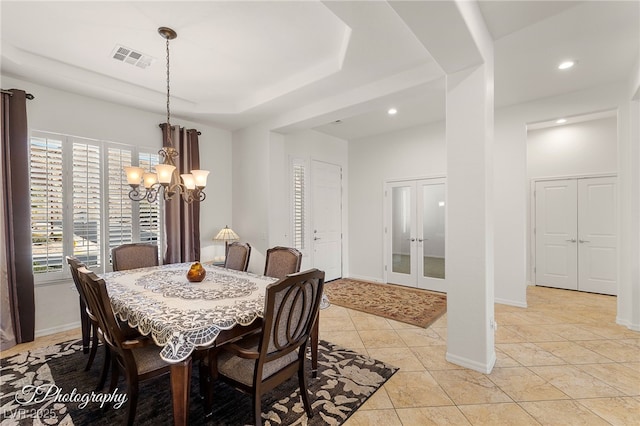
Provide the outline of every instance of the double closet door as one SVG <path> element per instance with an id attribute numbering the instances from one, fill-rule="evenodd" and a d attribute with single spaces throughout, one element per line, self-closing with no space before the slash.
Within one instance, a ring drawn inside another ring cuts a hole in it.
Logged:
<path id="1" fill-rule="evenodd" d="M 445 279 L 445 220 L 446 216 L 445 197 L 445 178 L 436 178 L 386 183 L 385 191 L 386 214 L 385 233 L 385 269 L 387 282 L 436 291 L 446 292 Z"/>
<path id="2" fill-rule="evenodd" d="M 611 177 L 586 178 L 538 181 L 535 185 L 535 281 L 537 285 L 615 295 L 617 291 L 617 224 L 616 177 Z"/>

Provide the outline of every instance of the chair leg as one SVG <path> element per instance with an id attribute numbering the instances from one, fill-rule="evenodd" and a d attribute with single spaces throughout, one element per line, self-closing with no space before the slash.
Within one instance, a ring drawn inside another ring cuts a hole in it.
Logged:
<path id="1" fill-rule="evenodd" d="M 92 333 L 91 340 L 91 345 L 89 354 L 89 358 L 85 367 L 85 371 L 89 371 L 90 367 L 91 367 L 96 355 L 99 342 L 98 337 L 97 330 L 94 324 L 91 324 L 90 328 Z"/>
<path id="2" fill-rule="evenodd" d="M 300 363 L 298 373 L 300 392 L 303 402 L 304 407 L 307 414 L 308 418 L 313 418 L 313 412 L 312 412 L 307 389 L 307 380 L 304 369 L 304 360 L 301 360 Z"/>
<path id="3" fill-rule="evenodd" d="M 258 392 L 258 391 L 254 389 L 253 399 L 254 409 L 254 423 L 256 426 L 260 426 L 262 425 L 261 410 L 261 396 Z"/>
<path id="4" fill-rule="evenodd" d="M 111 362 L 111 352 L 107 345 L 104 345 L 105 354 L 104 357 L 104 361 L 101 370 L 100 379 L 97 386 L 96 390 L 98 391 L 102 390 L 106 382 L 107 377 L 109 369 L 109 366 Z"/>
<path id="5" fill-rule="evenodd" d="M 82 338 L 83 352 L 85 354 L 89 353 L 90 348 L 90 344 L 91 330 L 92 326 L 89 318 L 86 312 L 86 305 L 80 296 L 79 300 L 80 310 L 80 318 Z"/>
<path id="6" fill-rule="evenodd" d="M 131 375 L 128 375 L 127 380 L 127 391 L 128 401 L 127 420 L 126 424 L 130 426 L 133 425 L 136 414 L 138 395 L 138 381 L 137 372 L 135 372 Z"/>
<path id="7" fill-rule="evenodd" d="M 119 366 L 116 358 L 115 357 L 112 359 L 111 366 L 112 370 L 111 379 L 109 390 L 110 394 L 111 393 L 116 389 L 119 377 Z"/>

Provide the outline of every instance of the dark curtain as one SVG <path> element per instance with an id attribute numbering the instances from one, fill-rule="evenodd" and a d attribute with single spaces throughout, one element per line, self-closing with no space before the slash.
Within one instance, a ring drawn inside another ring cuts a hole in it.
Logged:
<path id="1" fill-rule="evenodd" d="M 173 263 L 189 262 L 200 260 L 200 203 L 196 202 L 189 204 L 184 202 L 177 193 L 172 200 L 165 202 L 165 225 L 166 247 L 164 258 L 164 264 Z M 179 153 L 176 163 L 179 174 L 188 173 L 192 170 L 200 169 L 198 131 L 194 129 L 188 129 L 172 126 L 172 136 L 173 146 Z M 163 135 L 163 146 L 169 146 L 166 122 L 160 125 Z"/>
<path id="2" fill-rule="evenodd" d="M 3 239 L 0 244 L 4 244 L 2 251 L 6 258 L 6 280 L 3 269 L 2 326 L 2 350 L 15 344 L 34 340 L 35 324 L 34 281 L 32 266 L 30 194 L 29 177 L 29 148 L 26 105 L 26 95 L 24 91 L 12 89 L 7 93 L 2 93 L 1 116 L 2 183 Z M 6 317 L 12 323 L 7 325 L 5 318 L 5 309 L 10 313 Z M 5 326 L 12 328 L 13 340 Z"/>

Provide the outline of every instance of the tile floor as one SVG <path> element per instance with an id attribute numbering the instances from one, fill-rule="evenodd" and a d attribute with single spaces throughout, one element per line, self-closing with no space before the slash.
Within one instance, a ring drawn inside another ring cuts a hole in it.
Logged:
<path id="1" fill-rule="evenodd" d="M 420 328 L 333 305 L 321 313 L 321 338 L 358 351 L 399 367 L 399 371 L 346 422 L 344 426 L 381 425 L 623 425 L 640 425 L 640 334 L 615 324 L 616 297 L 537 287 L 528 287 L 528 309 L 496 305 L 495 316 L 499 326 L 496 335 L 497 364 L 490 375 L 483 374 L 457 366 L 446 361 L 446 314 L 426 330 Z M 79 337 L 79 329 L 40 338 L 32 343 L 21 345 L 0 353 L 1 357 L 57 342 Z"/>

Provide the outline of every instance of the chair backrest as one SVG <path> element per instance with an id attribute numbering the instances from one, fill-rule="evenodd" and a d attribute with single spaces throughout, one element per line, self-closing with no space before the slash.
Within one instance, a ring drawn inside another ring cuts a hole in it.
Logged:
<path id="1" fill-rule="evenodd" d="M 298 273 L 300 270 L 302 258 L 302 254 L 298 249 L 278 246 L 267 250 L 266 257 L 264 275 L 267 276 L 280 279 L 285 278 L 288 274 Z"/>
<path id="2" fill-rule="evenodd" d="M 78 274 L 78 269 L 82 268 L 86 268 L 86 265 L 80 261 L 77 257 L 73 256 L 66 256 L 66 260 L 69 265 L 71 274 L 76 288 L 80 296 L 80 298 L 86 305 L 86 297 L 84 293 L 84 289 L 82 287 Z"/>
<path id="3" fill-rule="evenodd" d="M 120 271 L 145 267 L 158 266 L 159 264 L 158 251 L 158 246 L 154 244 L 144 243 L 128 243 L 116 247 L 111 250 L 113 270 L 116 271 Z"/>
<path id="4" fill-rule="evenodd" d="M 251 246 L 247 243 L 235 242 L 231 242 L 227 247 L 224 268 L 231 269 L 241 271 L 247 271 L 251 250 Z"/>
<path id="5" fill-rule="evenodd" d="M 299 348 L 307 342 L 318 313 L 323 290 L 325 273 L 316 269 L 290 275 L 268 286 L 266 291 L 265 310 L 263 325 L 263 332 L 260 343 L 260 356 L 258 360 L 258 368 Z"/>
<path id="6" fill-rule="evenodd" d="M 119 353 L 122 353 L 122 344 L 126 339 L 124 334 L 119 325 L 112 308 L 104 280 L 101 279 L 85 267 L 81 267 L 77 271 L 80 282 L 84 290 L 87 300 L 87 305 L 89 309 L 96 317 L 100 331 L 106 344 Z"/>

